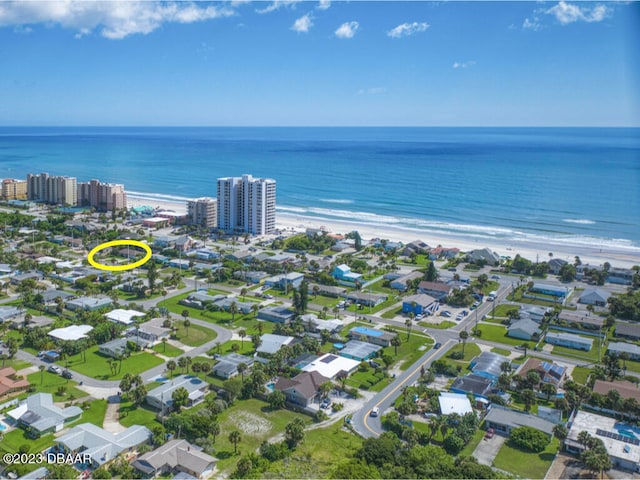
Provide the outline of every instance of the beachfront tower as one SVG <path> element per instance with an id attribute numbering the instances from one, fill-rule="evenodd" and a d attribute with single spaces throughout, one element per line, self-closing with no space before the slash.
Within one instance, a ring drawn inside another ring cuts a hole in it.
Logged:
<path id="1" fill-rule="evenodd" d="M 188 210 L 189 220 L 192 225 L 198 225 L 204 228 L 211 229 L 218 228 L 217 211 L 217 200 L 209 197 L 204 197 L 188 201 Z"/>
<path id="2" fill-rule="evenodd" d="M 41 201 L 46 203 L 73 206 L 77 205 L 77 181 L 75 177 L 59 176 L 50 176 L 46 173 L 42 173 L 38 175 L 30 174 L 27 175 L 27 192 L 29 200 Z"/>
<path id="3" fill-rule="evenodd" d="M 255 178 L 247 174 L 240 177 L 234 177 L 218 178 L 217 183 L 218 211 L 218 228 L 226 232 L 247 233 L 257 235 L 272 234 L 275 229 L 276 185 L 275 179 Z"/>

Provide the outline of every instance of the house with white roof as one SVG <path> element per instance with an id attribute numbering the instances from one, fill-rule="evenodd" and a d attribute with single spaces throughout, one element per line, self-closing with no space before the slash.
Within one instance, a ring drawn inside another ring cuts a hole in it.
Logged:
<path id="1" fill-rule="evenodd" d="M 56 340 L 69 341 L 69 340 L 73 341 L 82 339 L 83 338 L 87 338 L 89 332 L 93 330 L 93 327 L 89 325 L 72 325 L 67 327 L 52 330 L 47 334 L 51 337 Z"/>
<path id="2" fill-rule="evenodd" d="M 447 392 L 441 392 L 438 398 L 441 414 L 443 415 L 447 415 L 455 413 L 462 416 L 468 413 L 472 413 L 473 411 L 470 400 L 466 394 Z"/>
<path id="3" fill-rule="evenodd" d="M 146 403 L 159 410 L 164 410 L 168 413 L 173 405 L 173 401 L 172 396 L 173 392 L 179 388 L 185 388 L 188 393 L 188 406 L 192 406 L 203 400 L 205 395 L 208 390 L 208 383 L 196 377 L 188 375 L 180 375 L 171 379 L 148 393 L 145 399 Z"/>
<path id="4" fill-rule="evenodd" d="M 316 372 L 325 377 L 333 379 L 340 375 L 346 376 L 358 368 L 360 361 L 355 360 L 332 354 L 325 354 L 302 368 L 302 371 L 309 372 Z"/>
<path id="5" fill-rule="evenodd" d="M 261 342 L 260 346 L 256 350 L 256 355 L 264 357 L 268 357 L 274 354 L 281 348 L 286 345 L 289 345 L 295 338 L 290 336 L 285 336 L 273 334 L 265 334 L 261 336 Z"/>
<path id="6" fill-rule="evenodd" d="M 115 309 L 105 315 L 106 319 L 112 322 L 127 325 L 134 323 L 134 319 L 143 317 L 146 315 L 143 313 L 135 310 L 125 309 Z"/>

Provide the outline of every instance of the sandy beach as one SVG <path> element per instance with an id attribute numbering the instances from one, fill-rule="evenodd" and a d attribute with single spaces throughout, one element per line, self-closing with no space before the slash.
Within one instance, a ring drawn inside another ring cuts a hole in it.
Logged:
<path id="1" fill-rule="evenodd" d="M 573 263 L 575 255 L 579 256 L 582 262 L 594 265 L 601 265 L 606 261 L 617 267 L 629 267 L 640 264 L 640 253 L 637 249 L 620 247 L 601 247 L 584 244 L 537 242 L 529 240 L 480 239 L 462 235 L 446 235 L 436 234 L 427 230 L 396 227 L 387 225 L 381 226 L 373 225 L 354 219 L 352 221 L 330 220 L 291 214 L 277 213 L 277 228 L 284 231 L 304 232 L 308 228 L 322 228 L 331 233 L 346 233 L 357 229 L 364 241 L 374 238 L 380 238 L 407 243 L 419 239 L 431 246 L 456 247 L 463 251 L 487 247 L 503 256 L 514 256 L 518 254 L 532 261 L 549 261 L 549 253 L 553 253 L 553 258 L 560 258 Z M 186 202 L 180 202 L 128 195 L 128 207 L 144 205 L 185 214 L 187 210 Z"/>

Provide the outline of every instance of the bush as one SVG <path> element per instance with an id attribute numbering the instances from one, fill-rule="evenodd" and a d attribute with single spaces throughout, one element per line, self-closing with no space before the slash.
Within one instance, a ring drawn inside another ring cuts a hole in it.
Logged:
<path id="1" fill-rule="evenodd" d="M 543 451 L 547 447 L 551 440 L 548 435 L 532 427 L 523 426 L 511 430 L 510 440 L 517 446 L 530 451 L 538 453 Z"/>
<path id="2" fill-rule="evenodd" d="M 445 451 L 451 455 L 456 455 L 464 448 L 465 444 L 463 439 L 457 435 L 451 434 L 444 440 L 443 445 Z"/>
<path id="3" fill-rule="evenodd" d="M 464 359 L 464 355 L 462 351 L 455 351 L 450 354 L 449 357 L 450 358 L 454 360 L 462 360 Z"/>

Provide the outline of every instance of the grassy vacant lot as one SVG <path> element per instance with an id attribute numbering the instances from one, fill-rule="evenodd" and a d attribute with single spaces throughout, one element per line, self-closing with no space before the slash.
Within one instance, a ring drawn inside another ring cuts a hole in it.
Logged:
<path id="1" fill-rule="evenodd" d="M 354 312 L 362 314 L 371 314 L 376 313 L 384 309 L 394 305 L 398 302 L 398 298 L 394 296 L 390 296 L 388 299 L 375 306 L 371 307 L 363 305 L 352 304 L 345 310 L 353 313 Z M 361 306 L 363 308 L 358 308 Z"/>
<path id="2" fill-rule="evenodd" d="M 327 427 L 306 431 L 304 440 L 286 461 L 282 460 L 272 463 L 269 468 L 268 473 L 272 473 L 274 478 L 329 478 L 337 463 L 351 457 L 362 446 L 362 439 L 356 435 L 342 428 L 342 422 Z"/>
<path id="3" fill-rule="evenodd" d="M 509 356 L 511 353 L 511 351 L 509 350 L 498 348 L 493 348 L 492 347 L 491 352 L 501 355 L 505 356 Z"/>
<path id="4" fill-rule="evenodd" d="M 45 435 L 37 439 L 34 439 L 26 436 L 26 432 L 22 429 L 18 428 L 4 435 L 0 444 L 0 450 L 6 451 L 12 453 L 17 453 L 21 445 L 27 445 L 29 448 L 29 453 L 38 453 L 54 444 L 54 438 L 53 434 Z"/>
<path id="5" fill-rule="evenodd" d="M 176 357 L 184 353 L 182 350 L 169 344 L 164 344 L 160 343 L 155 345 L 152 349 L 162 355 L 169 357 Z M 190 331 L 191 333 L 191 328 Z"/>
<path id="6" fill-rule="evenodd" d="M 382 372 L 376 374 L 374 369 L 372 368 L 365 372 L 356 371 L 347 379 L 346 383 L 351 386 L 365 390 L 369 390 L 379 392 L 391 382 L 390 377 L 385 377 Z"/>
<path id="7" fill-rule="evenodd" d="M 508 330 L 502 326 L 492 325 L 481 323 L 478 328 L 481 330 L 481 339 L 484 340 L 515 346 L 522 345 L 524 340 L 513 338 L 506 336 Z M 528 341 L 529 345 L 532 347 L 535 345 L 535 341 Z"/>
<path id="8" fill-rule="evenodd" d="M 489 315 L 492 315 L 496 317 L 507 317 L 507 313 L 511 310 L 519 310 L 519 306 L 518 305 L 506 304 L 500 304 L 495 307 L 495 311 L 491 310 L 490 311 Z"/>
<path id="9" fill-rule="evenodd" d="M 475 344 L 468 341 L 464 347 L 464 359 L 459 361 L 469 362 L 475 357 L 481 353 L 480 348 Z M 451 358 L 451 355 L 456 352 L 463 352 L 463 344 L 459 343 L 452 348 L 447 355 L 447 358 Z"/>
<path id="10" fill-rule="evenodd" d="M 140 425 L 145 426 L 150 429 L 155 425 L 159 425 L 160 423 L 156 421 L 156 411 L 150 408 L 145 404 L 136 407 L 130 401 L 121 403 L 119 411 L 120 415 L 119 422 L 122 426 L 128 427 L 134 425 Z"/>
<path id="11" fill-rule="evenodd" d="M 215 339 L 218 335 L 215 331 L 200 325 L 192 324 L 189 326 L 188 331 L 185 329 L 183 321 L 175 321 L 176 331 L 176 340 L 177 340 L 185 345 L 192 346 L 199 346 L 210 341 Z"/>
<path id="12" fill-rule="evenodd" d="M 60 376 L 46 371 L 42 372 L 36 372 L 28 375 L 27 378 L 30 383 L 35 386 L 37 393 L 51 393 L 55 402 L 67 401 L 73 398 L 77 399 L 87 396 L 87 393 L 77 388 L 77 382 L 67 380 Z M 60 386 L 66 387 L 66 393 L 63 395 L 58 395 L 57 391 Z M 31 394 L 26 393 L 22 393 L 19 398 L 25 398 Z"/>
<path id="13" fill-rule="evenodd" d="M 313 296 L 312 293 L 309 297 L 309 303 L 311 303 L 322 306 L 326 306 L 330 308 L 330 309 L 339 303 L 341 299 L 339 298 L 332 297 L 321 295 Z"/>
<path id="14" fill-rule="evenodd" d="M 418 321 L 418 325 L 428 328 L 439 329 L 447 329 L 452 327 L 456 325 L 456 323 L 451 321 L 445 320 L 439 323 L 419 322 Z"/>
<path id="15" fill-rule="evenodd" d="M 573 370 L 571 375 L 574 381 L 581 384 L 586 384 L 587 379 L 591 371 L 589 368 L 575 366 Z"/>
<path id="16" fill-rule="evenodd" d="M 218 346 L 214 346 L 208 353 L 212 355 L 217 353 L 221 355 L 225 355 L 233 352 L 232 346 L 235 344 L 240 348 L 237 353 L 244 355 L 252 356 L 255 352 L 251 339 L 247 336 L 243 342 L 239 340 L 231 340 L 224 343 Z"/>
<path id="17" fill-rule="evenodd" d="M 388 319 L 392 319 L 398 316 L 402 315 L 402 307 L 400 307 L 396 309 L 392 309 L 382 314 L 382 318 Z"/>
<path id="18" fill-rule="evenodd" d="M 523 478 L 544 478 L 549 468 L 558 449 L 558 439 L 554 438 L 543 452 L 539 453 L 535 453 L 522 450 L 506 442 L 500 450 L 494 460 L 493 465 L 498 468 L 509 472 Z"/>
<path id="19" fill-rule="evenodd" d="M 192 292 L 188 292 L 183 294 L 172 297 L 162 301 L 161 306 L 165 307 L 170 311 L 181 316 L 184 309 L 189 312 L 189 317 L 195 318 L 214 323 L 227 324 L 232 322 L 232 316 L 235 322 L 245 317 L 248 318 L 253 318 L 254 314 L 250 313 L 245 315 L 238 313 L 234 317 L 229 313 L 220 311 L 218 312 L 212 312 L 195 308 L 189 307 L 179 304 L 179 301 L 188 297 Z M 223 293 L 228 294 L 228 292 Z"/>
<path id="20" fill-rule="evenodd" d="M 403 343 L 398 348 L 398 353 L 396 357 L 394 347 L 387 347 L 379 352 L 379 354 L 386 353 L 392 357 L 401 370 L 406 370 L 431 348 L 434 343 L 432 339 L 421 335 L 417 335 L 413 331 L 408 340 L 405 328 L 394 328 Z"/>
<path id="21" fill-rule="evenodd" d="M 69 368 L 83 374 L 102 380 L 120 380 L 126 372 L 136 375 L 163 363 L 163 360 L 151 354 L 144 352 L 134 353 L 129 357 L 122 360 L 122 364 L 119 373 L 113 375 L 107 362 L 111 358 L 98 353 L 98 345 L 86 349 L 86 362 L 78 355 L 72 357 L 69 361 Z"/>
<path id="22" fill-rule="evenodd" d="M 215 445 L 217 458 L 219 459 L 218 466 L 221 472 L 231 472 L 234 468 L 241 455 L 251 452 L 255 452 L 262 442 L 284 432 L 285 426 L 296 417 L 302 418 L 306 423 L 310 423 L 310 417 L 286 410 L 271 411 L 267 403 L 256 399 L 237 401 L 234 405 L 220 414 L 219 419 L 221 427 L 221 434 L 217 437 Z M 229 440 L 229 433 L 237 429 L 241 435 L 241 440 L 238 446 L 238 453 L 234 454 L 234 446 Z"/>

